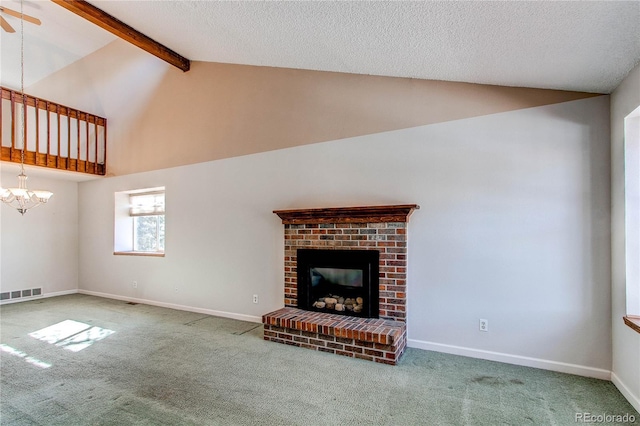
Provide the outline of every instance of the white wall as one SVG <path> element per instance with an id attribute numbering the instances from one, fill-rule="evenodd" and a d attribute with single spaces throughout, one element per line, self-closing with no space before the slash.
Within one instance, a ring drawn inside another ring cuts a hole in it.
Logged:
<path id="1" fill-rule="evenodd" d="M 533 359 L 538 366 L 607 378 L 611 363 L 610 239 L 609 190 L 609 98 L 601 97 L 377 134 L 156 171 L 80 183 L 80 289 L 85 292 L 185 306 L 208 312 L 228 312 L 252 320 L 283 305 L 283 227 L 273 209 L 416 203 L 421 206 L 409 223 L 408 320 L 410 345 L 488 357 L 503 353 L 502 360 L 526 364 Z M 166 186 L 167 215 L 166 258 L 113 256 L 114 192 L 157 186 Z M 489 319 L 490 332 L 478 332 L 478 318 Z M 260 295 L 260 305 L 251 303 L 252 294 Z"/>
<path id="2" fill-rule="evenodd" d="M 44 189 L 52 191 L 54 195 L 47 204 L 29 211 L 23 216 L 13 209 L 3 204 L 0 208 L 0 240 L 1 254 L 0 291 L 3 292 L 41 287 L 44 297 L 66 292 L 77 292 L 78 285 L 78 182 L 40 176 L 27 168 L 28 184 L 29 189 Z M 16 166 L 3 163 L 1 167 L 1 184 L 5 187 L 17 187 Z"/>
<path id="3" fill-rule="evenodd" d="M 636 66 L 611 96 L 611 147 L 612 223 L 611 227 L 612 233 L 612 331 L 613 347 L 612 380 L 629 401 L 640 411 L 640 335 L 624 324 L 622 318 L 626 314 L 625 245 L 624 159 L 624 118 L 640 105 L 640 66 Z"/>

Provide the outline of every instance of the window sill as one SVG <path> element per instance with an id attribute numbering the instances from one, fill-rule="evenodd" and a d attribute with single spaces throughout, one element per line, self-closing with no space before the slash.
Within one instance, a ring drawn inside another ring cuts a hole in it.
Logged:
<path id="1" fill-rule="evenodd" d="M 637 332 L 640 333 L 640 316 L 636 316 L 628 315 L 623 317 L 625 324 Z"/>
<path id="2" fill-rule="evenodd" d="M 136 256 L 159 257 L 165 257 L 165 253 L 163 252 L 141 252 L 128 251 L 124 252 L 114 252 L 113 255 Z"/>

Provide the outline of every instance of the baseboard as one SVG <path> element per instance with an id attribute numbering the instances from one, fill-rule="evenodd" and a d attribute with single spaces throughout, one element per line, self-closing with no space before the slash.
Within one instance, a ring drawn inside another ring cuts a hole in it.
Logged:
<path id="1" fill-rule="evenodd" d="M 470 357 L 529 367 L 537 368 L 571 374 L 607 380 L 611 380 L 611 371 L 602 369 L 560 362 L 528 357 L 457 346 L 417 340 L 413 339 L 408 339 L 408 346 L 414 348 Z"/>
<path id="2" fill-rule="evenodd" d="M 79 291 L 75 289 L 69 290 L 49 293 L 45 293 L 36 296 L 22 297 L 18 299 L 12 299 L 1 301 L 0 305 L 4 305 L 24 302 L 31 301 L 39 299 L 46 298 L 61 296 L 73 294 L 77 294 Z"/>
<path id="3" fill-rule="evenodd" d="M 155 301 L 151 300 L 135 298 L 117 295 L 80 289 L 78 293 L 83 294 L 119 300 L 150 305 L 167 308 L 185 311 L 200 313 L 215 316 L 257 323 L 262 323 L 262 318 L 261 317 L 207 309 L 175 304 Z"/>
<path id="4" fill-rule="evenodd" d="M 633 394 L 630 390 L 613 371 L 611 374 L 611 380 L 613 384 L 617 387 L 620 392 L 629 402 L 635 409 L 637 411 L 640 413 L 640 397 Z"/>

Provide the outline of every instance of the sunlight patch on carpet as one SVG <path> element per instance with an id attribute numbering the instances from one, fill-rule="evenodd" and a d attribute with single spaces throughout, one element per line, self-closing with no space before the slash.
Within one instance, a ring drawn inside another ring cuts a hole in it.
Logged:
<path id="1" fill-rule="evenodd" d="M 28 363 L 40 368 L 48 368 L 52 366 L 51 364 L 45 362 L 35 358 L 27 355 L 26 353 L 5 344 L 0 344 L 0 351 L 7 353 L 11 355 L 16 356 L 23 359 Z"/>
<path id="2" fill-rule="evenodd" d="M 80 322 L 72 320 L 66 320 L 61 322 L 34 332 L 30 333 L 29 336 L 71 351 L 77 352 L 90 346 L 94 343 L 107 337 L 116 331 L 93 326 Z"/>

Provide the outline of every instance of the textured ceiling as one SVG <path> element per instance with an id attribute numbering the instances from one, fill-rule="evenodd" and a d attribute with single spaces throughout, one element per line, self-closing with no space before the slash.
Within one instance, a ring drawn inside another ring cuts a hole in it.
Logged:
<path id="1" fill-rule="evenodd" d="M 556 2 L 546 1 L 524 2 L 362 2 L 319 2 L 101 1 L 91 0 L 93 4 L 192 60 L 209 61 L 455 81 L 600 92 L 610 92 L 640 59 L 640 2 Z"/>
<path id="2" fill-rule="evenodd" d="M 112 1 L 90 0 L 91 3 L 191 60 L 257 65 L 516 86 L 609 93 L 640 60 L 640 1 L 498 2 L 314 1 L 268 2 L 236 1 Z M 65 26 L 47 35 L 48 48 L 75 52 L 73 44 L 95 39 L 93 51 L 114 38 L 96 27 L 87 28 L 80 18 L 48 2 L 27 1 L 24 12 L 31 13 L 27 6 L 40 8 L 43 25 L 63 17 L 59 24 Z M 70 31 L 76 35 L 72 40 L 57 38 Z M 4 69 L 5 37 L 3 33 L 2 41 Z M 8 6 L 15 1 L 2 1 Z"/>

